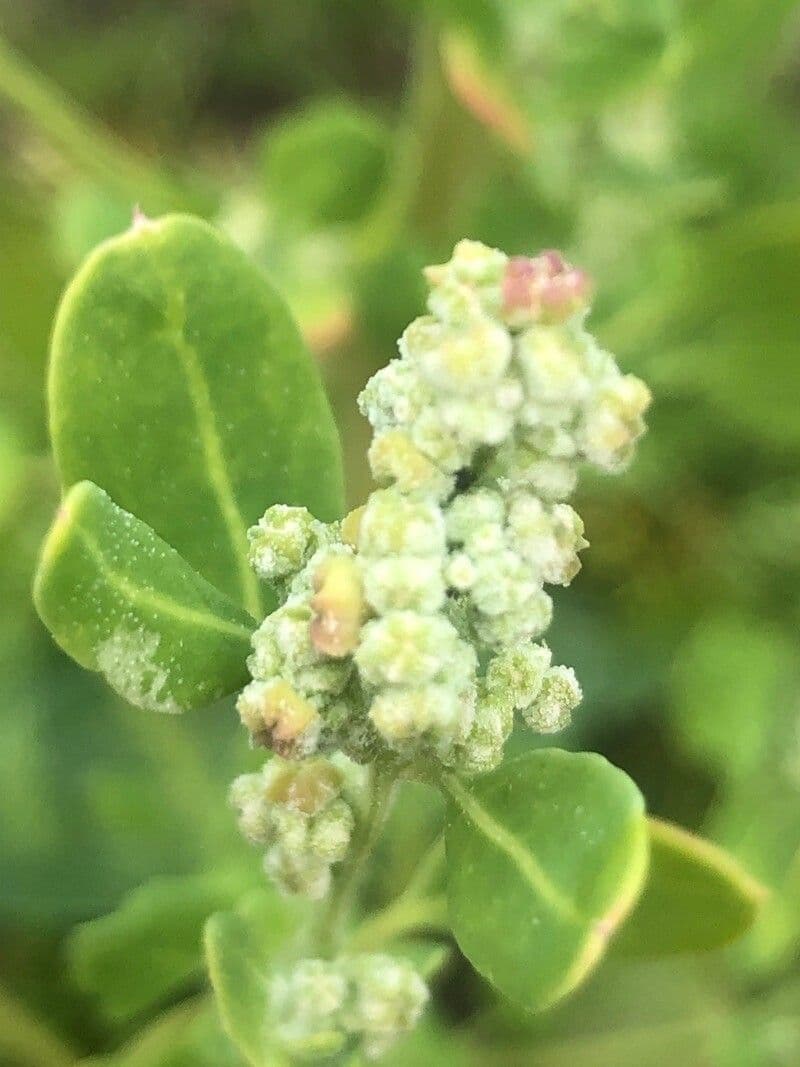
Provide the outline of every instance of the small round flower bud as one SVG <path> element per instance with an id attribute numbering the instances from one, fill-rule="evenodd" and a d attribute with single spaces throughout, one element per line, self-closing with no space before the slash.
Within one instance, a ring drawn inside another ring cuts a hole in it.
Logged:
<path id="1" fill-rule="evenodd" d="M 445 592 L 441 559 L 435 556 L 392 556 L 378 559 L 361 559 L 361 565 L 365 595 L 368 603 L 377 613 L 382 614 L 397 610 L 408 610 L 431 615 L 438 611 L 444 602 Z"/>
<path id="2" fill-rule="evenodd" d="M 503 311 L 505 320 L 513 327 L 521 327 L 533 322 L 561 322 L 587 309 L 590 293 L 590 282 L 584 273 L 571 267 L 557 251 L 548 250 L 533 258 L 522 256 L 513 257 L 508 261 L 503 282 Z"/>
<path id="3" fill-rule="evenodd" d="M 446 322 L 455 323 L 463 322 L 480 311 L 496 317 L 502 309 L 502 285 L 507 258 L 504 253 L 476 241 L 462 240 L 455 246 L 452 258 L 448 263 L 426 268 L 425 276 L 431 288 L 428 305 L 432 313 Z"/>
<path id="4" fill-rule="evenodd" d="M 296 758 L 314 751 L 316 747 L 320 726 L 319 715 L 311 703 L 303 698 L 286 682 L 277 679 L 270 681 L 252 681 L 241 693 L 237 702 L 237 709 L 255 745 L 271 748 L 279 754 Z"/>
<path id="5" fill-rule="evenodd" d="M 543 581 L 554 584 L 567 585 L 581 568 L 577 553 L 588 545 L 583 536 L 584 524 L 577 514 L 568 504 L 558 504 L 549 509 L 544 506 L 538 497 L 526 493 L 516 495 L 509 507 L 508 522 L 509 540 L 514 549 L 522 555 L 542 577 Z"/>
<path id="6" fill-rule="evenodd" d="M 469 555 L 464 552 L 457 552 L 450 557 L 445 568 L 445 578 L 448 586 L 460 592 L 468 590 L 474 583 L 477 577 L 477 567 Z"/>
<path id="7" fill-rule="evenodd" d="M 633 453 L 633 447 L 645 428 L 643 416 L 649 405 L 651 397 L 648 389 L 640 380 L 631 375 L 620 376 L 612 378 L 600 389 L 587 409 L 580 432 L 580 437 L 583 453 L 589 461 L 602 469 L 612 473 L 623 468 L 629 461 Z"/>
<path id="8" fill-rule="evenodd" d="M 292 1059 L 327 1058 L 349 1048 L 350 1052 L 373 1058 L 385 1052 L 395 1040 L 418 1022 L 429 996 L 427 987 L 410 962 L 383 954 L 360 954 L 329 961 L 314 959 L 301 960 L 290 971 L 275 975 L 269 985 L 268 1006 L 270 1020 L 278 1039 Z"/>
<path id="9" fill-rule="evenodd" d="M 501 493 L 487 489 L 476 489 L 456 496 L 447 507 L 446 516 L 447 539 L 453 543 L 465 543 L 477 528 L 490 524 L 501 526 L 505 520 L 505 504 Z"/>
<path id="10" fill-rule="evenodd" d="M 498 446 L 510 436 L 514 426 L 514 412 L 498 406 L 493 395 L 486 397 L 453 397 L 442 400 L 439 409 L 441 418 L 444 424 L 460 441 L 464 447 L 470 449 L 470 454 L 480 446 Z"/>
<path id="11" fill-rule="evenodd" d="M 407 497 L 395 490 L 389 489 L 372 493 L 362 516 L 359 533 L 359 552 L 366 556 L 388 556 L 392 555 L 415 556 L 441 555 L 445 545 L 445 532 L 443 516 L 438 505 L 432 501 Z"/>
<path id="12" fill-rule="evenodd" d="M 555 327 L 535 327 L 520 335 L 516 343 L 515 355 L 524 377 L 529 395 L 539 404 L 565 404 L 573 407 L 581 402 L 591 388 L 586 374 L 587 366 L 587 346 L 582 336 L 568 330 Z"/>
<path id="13" fill-rule="evenodd" d="M 354 824 L 352 809 L 344 800 L 336 800 L 315 821 L 309 832 L 309 848 L 317 856 L 328 864 L 334 864 L 342 861 L 346 856 L 352 835 Z"/>
<path id="14" fill-rule="evenodd" d="M 393 686 L 382 690 L 374 700 L 369 713 L 373 725 L 391 747 L 403 751 L 408 742 L 414 742 L 424 737 L 429 738 L 433 747 L 445 758 L 455 743 L 464 739 L 469 731 L 475 706 L 468 693 L 441 684 L 416 687 Z"/>
<path id="15" fill-rule="evenodd" d="M 414 443 L 426 457 L 442 471 L 450 475 L 468 465 L 471 458 L 471 451 L 448 426 L 445 421 L 441 405 L 427 408 L 409 429 Z"/>
<path id="16" fill-rule="evenodd" d="M 546 501 L 564 501 L 572 495 L 577 483 L 577 468 L 574 462 L 562 459 L 553 459 L 523 445 L 499 448 L 490 472 L 510 490 L 525 489 L 532 491 Z"/>
<path id="17" fill-rule="evenodd" d="M 270 834 L 269 807 L 266 802 L 263 777 L 261 773 L 240 775 L 231 785 L 229 796 L 230 804 L 239 811 L 238 825 L 243 835 L 252 845 L 267 845 Z"/>
<path id="18" fill-rule="evenodd" d="M 376 431 L 414 424 L 433 402 L 434 397 L 430 389 L 422 380 L 416 367 L 405 359 L 395 359 L 373 375 L 358 398 L 359 408 Z"/>
<path id="19" fill-rule="evenodd" d="M 313 581 L 315 593 L 311 600 L 311 606 L 314 613 L 310 626 L 310 637 L 315 648 L 323 654 L 337 658 L 341 658 L 353 652 L 357 646 L 361 627 L 365 617 L 365 607 L 361 576 L 358 565 L 352 556 L 331 555 L 316 568 Z"/>
<path id="20" fill-rule="evenodd" d="M 297 964 L 290 973 L 276 975 L 270 983 L 268 1005 L 277 1035 L 290 1054 L 303 1058 L 309 1055 L 332 1055 L 344 1045 L 345 1037 L 340 1017 L 349 993 L 349 982 L 341 967 L 336 963 L 317 959 L 306 959 Z"/>
<path id="21" fill-rule="evenodd" d="M 371 685 L 420 685 L 433 680 L 445 669 L 460 640 L 454 628 L 445 617 L 425 615 L 409 611 L 396 611 L 371 621 L 364 626 L 360 645 L 354 656 L 363 680 Z"/>
<path id="22" fill-rule="evenodd" d="M 470 395 L 492 386 L 502 378 L 510 362 L 512 349 L 510 336 L 503 327 L 479 315 L 466 324 L 458 326 L 444 325 L 431 318 L 418 319 L 408 327 L 403 337 L 404 348 L 409 358 L 417 364 L 423 377 L 435 390 L 445 393 Z"/>
<path id="23" fill-rule="evenodd" d="M 469 775 L 484 773 L 499 765 L 502 759 L 504 746 L 513 728 L 513 708 L 503 695 L 496 697 L 484 693 L 479 699 L 471 731 L 458 752 L 456 765 L 461 772 Z"/>
<path id="24" fill-rule="evenodd" d="M 496 616 L 519 611 L 540 592 L 539 577 L 529 564 L 516 553 L 506 548 L 494 553 L 488 553 L 475 557 L 477 576 L 471 587 L 470 594 L 473 604 L 483 615 Z"/>
<path id="25" fill-rule="evenodd" d="M 478 614 L 474 623 L 476 632 L 480 640 L 491 649 L 497 649 L 529 640 L 538 637 L 546 631 L 552 619 L 552 599 L 540 589 L 520 610 L 493 616 Z"/>
<path id="26" fill-rule="evenodd" d="M 316 550 L 326 539 L 326 528 L 304 508 L 273 504 L 265 513 L 258 523 L 248 530 L 249 552 L 251 563 L 259 576 L 268 581 L 284 579 L 298 572 Z"/>
<path id="27" fill-rule="evenodd" d="M 486 674 L 486 686 L 487 694 L 496 700 L 506 700 L 514 710 L 523 711 L 531 706 L 540 694 L 545 677 L 551 663 L 551 654 L 546 645 L 526 643 L 506 647 L 490 660 Z"/>
<path id="28" fill-rule="evenodd" d="M 368 458 L 373 476 L 379 484 L 396 483 L 396 488 L 403 493 L 417 492 L 439 498 L 448 495 L 452 482 L 413 442 L 409 434 L 403 430 L 392 429 L 383 431 L 375 436 L 368 452 Z"/>
<path id="29" fill-rule="evenodd" d="M 344 1013 L 344 1026 L 350 1033 L 361 1034 L 365 1055 L 371 1058 L 381 1055 L 401 1034 L 413 1028 L 421 1016 L 429 996 L 427 986 L 410 962 L 386 955 L 375 954 L 351 957 L 346 964 L 352 985 L 353 994 Z"/>
<path id="30" fill-rule="evenodd" d="M 523 716 L 530 727 L 539 733 L 547 734 L 557 732 L 569 725 L 572 711 L 578 706 L 582 698 L 582 691 L 572 668 L 561 666 L 556 666 L 549 669 L 543 681 L 539 696 L 529 708 L 523 710 Z"/>

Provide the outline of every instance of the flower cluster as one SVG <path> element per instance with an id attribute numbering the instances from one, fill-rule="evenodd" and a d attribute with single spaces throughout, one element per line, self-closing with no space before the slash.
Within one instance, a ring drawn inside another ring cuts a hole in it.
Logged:
<path id="1" fill-rule="evenodd" d="M 548 648 L 537 641 L 549 626 L 553 607 L 545 585 L 568 585 L 580 567 L 578 554 L 585 546 L 583 523 L 569 503 L 582 462 L 611 473 L 624 468 L 642 431 L 650 393 L 636 377 L 624 375 L 584 328 L 589 292 L 587 279 L 555 253 L 513 258 L 476 242 L 461 241 L 449 263 L 428 269 L 428 313 L 412 323 L 399 341 L 400 356 L 372 377 L 358 401 L 375 432 L 368 459 L 379 488 L 340 524 L 322 525 L 302 508 L 275 506 L 250 533 L 252 561 L 258 573 L 277 590 L 283 601 L 255 633 L 249 665 L 253 678 L 237 705 L 253 740 L 293 759 L 341 749 L 361 763 L 388 752 L 403 761 L 434 760 L 470 774 L 498 764 L 517 712 L 534 731 L 551 732 L 565 727 L 582 694 L 571 669 L 552 665 Z"/>
<path id="2" fill-rule="evenodd" d="M 318 757 L 300 762 L 287 762 L 276 756 L 259 772 L 240 776 L 231 787 L 231 802 L 238 811 L 240 830 L 250 842 L 265 849 L 264 867 L 267 873 L 283 891 L 319 899 L 327 893 L 331 878 L 331 867 L 346 856 L 354 825 L 354 811 L 360 804 L 363 791 L 363 771 L 340 754 L 330 760 Z"/>
<path id="3" fill-rule="evenodd" d="M 296 1057 L 331 1056 L 344 1050 L 361 1051 L 369 1058 L 379 1056 L 403 1033 L 413 1028 L 422 1012 L 428 997 L 427 985 L 411 964 L 405 960 L 382 954 L 361 954 L 328 961 L 320 959 L 304 959 L 289 972 L 274 976 L 270 989 L 270 1007 L 278 1037 L 289 1053 Z"/>

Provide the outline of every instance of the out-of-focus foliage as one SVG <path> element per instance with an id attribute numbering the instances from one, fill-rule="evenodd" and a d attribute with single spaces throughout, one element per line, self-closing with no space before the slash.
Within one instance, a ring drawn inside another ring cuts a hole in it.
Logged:
<path id="1" fill-rule="evenodd" d="M 774 892 L 753 934 L 707 960 L 609 961 L 582 992 L 546 1017 L 523 1017 L 495 1004 L 457 957 L 438 977 L 427 1026 L 388 1056 L 386 1063 L 625 1066 L 683 1061 L 703 1067 L 789 1067 L 800 1060 L 800 666 L 796 635 L 800 612 L 800 377 L 797 281 L 800 264 L 800 11 L 788 0 L 576 4 L 561 0 L 366 0 L 162 5 L 143 0 L 76 7 L 61 0 L 2 1 L 3 28 L 15 51 L 0 50 L 0 591 L 0 775 L 0 1063 L 56 1065 L 90 1055 L 96 1067 L 225 1067 L 241 1062 L 210 1007 L 202 977 L 196 909 L 226 907 L 228 871 L 243 890 L 254 873 L 225 804 L 226 784 L 248 761 L 245 743 L 227 704 L 182 720 L 147 717 L 123 707 L 55 648 L 33 615 L 29 590 L 36 549 L 58 499 L 45 430 L 43 371 L 58 291 L 91 246 L 126 227 L 135 200 L 147 212 L 197 210 L 226 229 L 283 291 L 324 369 L 345 443 L 351 502 L 365 495 L 364 430 L 353 400 L 368 374 L 391 357 L 399 331 L 421 310 L 420 265 L 443 258 L 464 234 L 520 253 L 557 244 L 597 278 L 596 331 L 625 367 L 647 378 L 657 399 L 638 463 L 619 484 L 585 488 L 578 504 L 592 544 L 579 582 L 559 598 L 551 640 L 558 660 L 574 664 L 586 691 L 585 707 L 560 743 L 606 753 L 639 782 L 650 809 L 721 842 Z M 389 822 L 369 899 L 380 904 L 404 884 L 436 832 L 430 796 L 410 788 L 409 816 Z"/>

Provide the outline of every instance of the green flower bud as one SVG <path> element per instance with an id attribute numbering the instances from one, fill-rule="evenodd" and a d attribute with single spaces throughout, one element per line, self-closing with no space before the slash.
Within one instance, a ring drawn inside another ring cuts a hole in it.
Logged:
<path id="1" fill-rule="evenodd" d="M 567 585 L 581 568 L 577 553 L 588 545 L 583 536 L 584 525 L 577 513 L 568 504 L 559 504 L 547 509 L 538 497 L 528 494 L 517 494 L 511 502 L 508 515 L 509 543 L 541 576 L 543 581 L 554 584 Z"/>
<path id="2" fill-rule="evenodd" d="M 358 404 L 362 413 L 377 431 L 415 424 L 423 414 L 434 402 L 434 395 L 429 386 L 422 381 L 418 368 L 406 360 L 395 359 L 373 375 L 358 398 Z"/>
<path id="3" fill-rule="evenodd" d="M 427 986 L 410 962 L 383 954 L 354 956 L 345 963 L 351 982 L 352 994 L 343 1016 L 344 1026 L 348 1032 L 361 1035 L 365 1055 L 373 1059 L 385 1052 L 400 1035 L 412 1029 L 419 1020 L 429 997 Z"/>
<path id="4" fill-rule="evenodd" d="M 307 509 L 277 504 L 270 507 L 256 525 L 248 529 L 249 553 L 251 564 L 261 578 L 270 581 L 285 579 L 299 571 L 319 546 L 327 540 L 327 531 L 325 526 L 313 517 Z"/>
<path id="5" fill-rule="evenodd" d="M 360 561 L 366 599 L 376 613 L 383 614 L 397 610 L 408 610 L 425 614 L 433 614 L 443 606 L 445 589 L 442 573 L 442 562 L 437 556 L 391 556 L 377 559 L 364 558 Z"/>
<path id="6" fill-rule="evenodd" d="M 475 630 L 479 639 L 490 649 L 499 649 L 538 637 L 546 631 L 552 619 L 552 599 L 540 589 L 524 607 L 516 611 L 493 616 L 478 614 L 474 621 Z"/>
<path id="7" fill-rule="evenodd" d="M 402 752 L 408 748 L 408 744 L 427 737 L 445 761 L 454 744 L 464 740 L 470 728 L 474 711 L 474 696 L 468 691 L 460 690 L 444 684 L 433 684 L 416 687 L 391 686 L 382 690 L 373 701 L 369 714 L 372 723 L 389 746 Z"/>
<path id="8" fill-rule="evenodd" d="M 504 746 L 513 728 L 513 709 L 505 694 L 494 694 L 484 690 L 478 702 L 473 724 L 468 737 L 458 752 L 456 767 L 463 773 L 470 775 L 484 773 L 498 766 L 502 760 Z"/>
<path id="9" fill-rule="evenodd" d="M 589 342 L 586 336 L 575 331 L 560 327 L 536 326 L 519 335 L 515 345 L 515 359 L 522 372 L 528 395 L 538 403 L 567 405 L 570 409 L 577 407 L 589 393 L 591 384 L 587 376 L 588 365 L 587 346 Z"/>
<path id="10" fill-rule="evenodd" d="M 401 351 L 418 367 L 423 377 L 434 390 L 443 393 L 471 395 L 491 387 L 501 379 L 510 363 L 512 350 L 511 338 L 505 328 L 480 315 L 458 326 L 446 325 L 431 317 L 418 318 L 406 330 L 401 341 Z"/>
<path id="11" fill-rule="evenodd" d="M 645 384 L 632 375 L 616 375 L 600 388 L 587 410 L 579 434 L 582 451 L 588 460 L 602 469 L 613 473 L 623 468 L 631 459 L 635 443 L 646 429 L 643 418 L 652 398 Z"/>
<path id="12" fill-rule="evenodd" d="M 504 523 L 506 511 L 503 497 L 499 492 L 487 489 L 476 489 L 456 496 L 449 504 L 446 511 L 446 524 L 448 540 L 453 543 L 465 543 L 477 528 L 491 523 L 500 526 Z"/>
<path id="13" fill-rule="evenodd" d="M 538 733 L 548 734 L 560 731 L 570 724 L 572 711 L 578 706 L 582 698 L 582 691 L 572 668 L 561 666 L 554 666 L 545 675 L 539 695 L 531 707 L 523 710 L 523 716 L 530 727 Z"/>
<path id="14" fill-rule="evenodd" d="M 445 532 L 443 516 L 438 505 L 434 501 L 405 497 L 395 489 L 372 492 L 361 519 L 358 545 L 360 553 L 366 556 L 440 556 L 445 546 Z"/>
<path id="15" fill-rule="evenodd" d="M 551 663 L 551 654 L 546 645 L 527 642 L 507 647 L 493 656 L 489 663 L 486 674 L 486 689 L 489 696 L 496 700 L 506 700 L 514 710 L 523 711 L 531 706 L 540 694 L 545 677 Z"/>
<path id="16" fill-rule="evenodd" d="M 369 622 L 363 627 L 361 644 L 355 654 L 355 659 L 362 677 L 366 683 L 378 686 L 387 684 L 416 686 L 435 680 L 447 667 L 461 642 L 456 631 L 447 619 L 441 616 L 424 615 L 409 611 L 396 611 Z"/>
<path id="17" fill-rule="evenodd" d="M 397 429 L 390 429 L 376 435 L 369 449 L 368 458 L 373 476 L 379 484 L 396 483 L 396 488 L 403 493 L 419 493 L 438 498 L 446 497 L 452 486 L 452 480 L 446 475 L 416 446 L 407 432 Z"/>

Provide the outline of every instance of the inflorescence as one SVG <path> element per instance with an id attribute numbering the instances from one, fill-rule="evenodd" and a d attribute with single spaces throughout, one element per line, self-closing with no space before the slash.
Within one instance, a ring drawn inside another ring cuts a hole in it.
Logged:
<path id="1" fill-rule="evenodd" d="M 302 507 L 273 505 L 249 532 L 251 560 L 257 574 L 277 592 L 281 605 L 256 629 L 248 665 L 253 679 L 239 696 L 238 709 L 253 743 L 276 753 L 262 772 L 237 778 L 231 793 L 245 837 L 265 850 L 265 869 L 282 890 L 319 898 L 328 891 L 332 867 L 345 858 L 364 803 L 364 765 L 389 760 L 407 768 L 442 767 L 466 775 L 497 767 L 517 716 L 537 734 L 564 729 L 582 696 L 572 668 L 552 664 L 550 650 L 540 640 L 551 622 L 552 602 L 544 586 L 569 584 L 580 568 L 579 554 L 587 545 L 582 520 L 569 503 L 583 462 L 611 474 L 625 468 L 643 431 L 650 393 L 642 381 L 621 371 L 583 326 L 589 307 L 589 281 L 554 252 L 515 258 L 465 239 L 445 265 L 428 268 L 428 313 L 410 324 L 399 341 L 400 356 L 372 376 L 358 402 L 375 431 L 368 458 L 378 488 L 340 523 L 323 524 Z M 425 984 L 409 964 L 387 956 L 361 956 L 329 961 L 309 959 L 274 980 L 271 1001 L 288 1048 L 321 1049 L 355 1041 L 375 1055 L 398 1033 L 412 1025 L 427 996 Z"/>
<path id="2" fill-rule="evenodd" d="M 581 519 L 569 503 L 582 462 L 611 473 L 624 468 L 642 431 L 650 393 L 638 378 L 624 374 L 584 328 L 590 290 L 586 278 L 555 253 L 510 258 L 475 241 L 461 241 L 449 263 L 427 269 L 429 313 L 412 322 L 399 341 L 400 356 L 374 375 L 358 400 L 375 433 L 368 457 L 379 488 L 341 523 L 322 524 L 303 508 L 274 505 L 249 532 L 252 562 L 259 576 L 278 590 L 282 602 L 254 634 L 250 682 L 237 705 L 253 741 L 291 760 L 340 750 L 361 764 L 389 754 L 401 761 L 432 760 L 466 774 L 497 766 L 517 712 L 534 731 L 547 734 L 565 727 L 582 694 L 572 669 L 551 665 L 550 651 L 539 640 L 551 622 L 552 604 L 544 586 L 568 584 L 580 568 L 578 553 L 587 546 Z"/>

